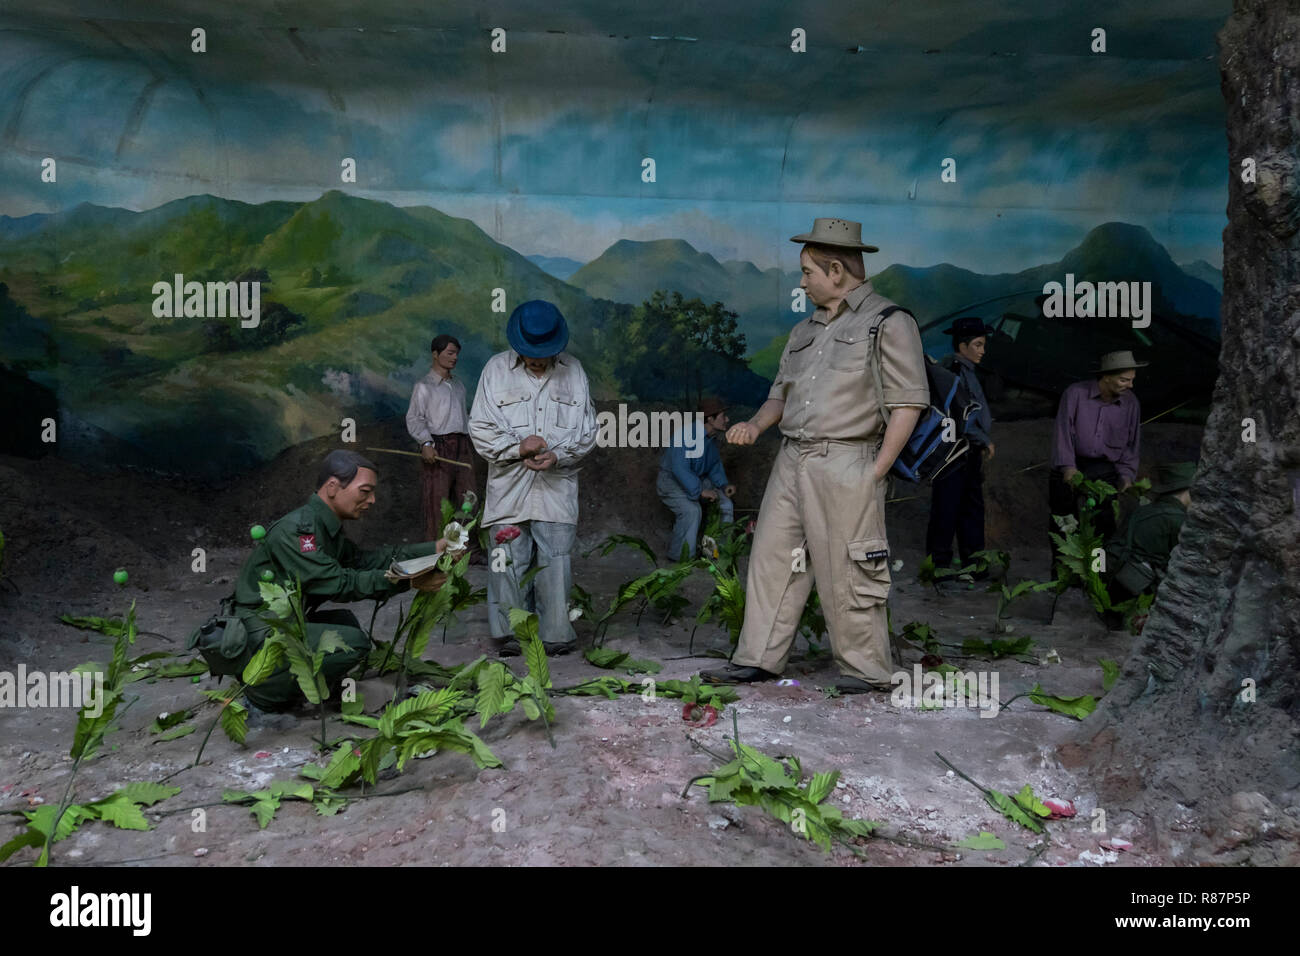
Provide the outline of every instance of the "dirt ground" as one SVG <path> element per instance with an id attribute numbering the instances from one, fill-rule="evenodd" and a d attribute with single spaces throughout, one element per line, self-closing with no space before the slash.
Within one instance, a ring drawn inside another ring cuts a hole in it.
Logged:
<path id="1" fill-rule="evenodd" d="M 138 833 L 91 822 L 53 849 L 61 864 L 277 865 L 734 864 L 777 865 L 1154 865 L 1188 862 L 1183 834 L 1197 826 L 1195 819 L 1150 821 L 1139 804 L 1103 807 L 1108 831 L 1093 832 L 1096 791 L 1055 756 L 1076 722 L 1020 699 L 990 719 L 963 708 L 932 710 L 896 706 L 888 695 L 827 697 L 837 671 L 827 658 L 795 661 L 786 675 L 799 685 L 745 687 L 719 723 L 705 729 L 686 724 L 675 700 L 556 698 L 555 750 L 540 726 L 515 713 L 491 722 L 481 735 L 507 767 L 479 772 L 467 756 L 447 752 L 418 760 L 334 817 L 321 817 L 306 804 L 287 802 L 263 831 L 244 807 L 220 806 L 222 789 L 252 790 L 293 777 L 314 753 L 314 716 L 286 729 L 251 728 L 244 748 L 215 732 L 199 765 L 168 780 L 183 792 L 155 807 L 154 830 Z M 60 624 L 59 614 L 118 614 L 134 599 L 141 633 L 135 653 L 160 650 L 186 657 L 184 637 L 231 590 L 253 523 L 268 523 L 309 494 L 311 469 L 329 443 L 310 441 L 232 486 L 214 491 L 146 476 L 88 472 L 51 457 L 38 461 L 0 457 L 0 526 L 9 541 L 4 573 L 20 593 L 0 584 L 0 669 L 63 670 L 106 655 L 106 638 Z M 735 708 L 741 739 L 770 754 L 798 756 L 806 772 L 840 769 L 842 782 L 832 797 L 846 814 L 886 824 L 858 858 L 844 848 L 825 854 L 755 807 L 709 804 L 701 787 L 681 797 L 686 782 L 716 765 L 703 748 L 725 754 Z M 1005 622 L 1035 642 L 1028 657 L 987 662 L 950 657 L 961 669 L 996 671 L 1003 701 L 1039 682 L 1054 695 L 1102 694 L 1100 657 L 1124 662 L 1136 639 L 1105 628 L 1078 594 L 1063 597 L 1049 625 L 1047 596 L 1017 601 Z M 146 728 L 160 713 L 198 706 L 213 678 L 140 681 L 103 755 L 81 768 L 75 797 L 94 800 L 131 781 L 158 780 L 191 763 L 214 711 L 201 709 L 198 733 L 161 744 Z M 997 456 L 987 470 L 988 544 L 1013 553 L 1012 579 L 1047 576 L 1045 466 L 1049 421 L 1000 424 Z M 916 582 L 929 500 L 899 486 L 887 516 L 894 559 L 901 559 L 890 602 L 895 630 L 911 620 L 929 622 L 944 643 L 991 636 L 996 597 L 980 588 L 936 591 Z M 68 777 L 74 710 L 0 708 L 0 811 L 58 802 Z M 580 546 L 589 550 L 613 530 L 635 533 L 664 548 L 670 519 L 653 494 L 654 453 L 598 450 L 583 473 Z M 663 662 L 660 678 L 684 678 L 717 661 L 688 653 L 694 616 L 710 587 L 702 572 L 685 589 L 693 604 L 676 623 L 622 612 L 609 627 L 607 645 Z M 379 507 L 350 534 L 364 546 L 415 538 L 416 470 L 403 459 L 383 458 Z M 985 786 L 1012 793 L 1029 783 L 1039 795 L 1073 800 L 1078 816 L 1050 823 L 1046 840 L 1009 822 L 936 758 L 936 750 Z M 649 569 L 644 557 L 623 547 L 609 556 L 578 557 L 574 578 L 605 607 L 618 585 Z M 487 652 L 486 616 L 480 605 L 432 643 L 425 657 L 453 665 Z M 724 459 L 739 487 L 738 508 L 758 508 L 774 444 L 766 440 L 757 449 L 728 449 Z M 1158 458 L 1196 458 L 1199 428 L 1156 424 L 1144 429 L 1144 474 Z M 576 654 L 551 661 L 557 687 L 604 674 Z M 708 625 L 694 633 L 693 654 L 727 651 L 726 633 Z M 950 844 L 983 831 L 1000 836 L 1005 850 L 961 851 Z M 361 684 L 367 711 L 379 710 L 392 694 L 391 680 Z M 375 425 L 360 444 L 404 447 L 392 422 Z M 395 601 L 379 614 L 374 634 L 386 639 L 397 622 Z M 195 832 L 190 808 L 206 805 L 206 831 Z M 0 819 L 0 843 L 17 833 L 16 816 Z M 125 589 L 110 583 L 118 565 L 132 574 Z M 1125 853 L 1100 846 L 1116 836 L 1133 844 Z M 206 550 L 206 570 L 191 570 L 195 547 Z M 22 849 L 7 865 L 27 865 L 36 853 Z M 591 642 L 593 625 L 579 621 L 580 640 Z M 920 655 L 909 649 L 900 666 L 909 671 Z M 487 569 L 474 567 L 471 582 L 483 586 Z M 330 717 L 331 737 L 347 726 Z M 365 623 L 369 602 L 354 607 Z"/>

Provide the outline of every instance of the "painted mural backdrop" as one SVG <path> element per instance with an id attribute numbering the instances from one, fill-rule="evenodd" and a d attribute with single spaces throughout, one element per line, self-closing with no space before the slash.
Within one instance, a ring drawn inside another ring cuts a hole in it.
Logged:
<path id="1" fill-rule="evenodd" d="M 543 4 L 231 3 L 215 13 L 194 2 L 53 2 L 34 12 L 0 12 L 0 384 L 5 448 L 41 452 L 39 421 L 58 419 L 58 453 L 220 478 L 340 424 L 401 413 L 436 332 L 453 332 L 465 346 L 459 371 L 471 381 L 503 340 L 507 311 L 530 297 L 559 304 L 599 398 L 670 404 L 712 390 L 741 403 L 761 401 L 797 309 L 798 247 L 786 241 L 821 215 L 862 220 L 873 282 L 916 314 L 931 354 L 942 355 L 948 316 L 975 313 L 996 326 L 986 363 L 998 377 L 1004 410 L 1039 413 L 1104 350 L 1129 347 L 1152 363 L 1137 383 L 1147 411 L 1204 408 L 1216 371 L 1227 155 L 1213 35 L 1229 11 L 1227 0 L 1084 6 L 1034 3 L 818 4 L 814 10 L 768 1 L 738 5 L 576 3 L 557 13 Z M 1035 301 L 1055 281 L 1062 291 L 1043 308 Z"/>

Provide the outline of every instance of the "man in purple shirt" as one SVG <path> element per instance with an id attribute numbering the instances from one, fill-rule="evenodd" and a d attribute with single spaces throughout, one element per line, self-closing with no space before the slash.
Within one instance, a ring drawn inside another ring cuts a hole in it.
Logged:
<path id="1" fill-rule="evenodd" d="M 1150 363 L 1136 361 L 1131 351 L 1118 351 L 1104 354 L 1095 370 L 1097 379 L 1073 384 L 1065 389 L 1060 402 L 1053 435 L 1052 470 L 1049 481 L 1049 504 L 1052 515 L 1078 515 L 1075 493 L 1070 483 L 1076 473 L 1092 480 L 1104 480 L 1123 490 L 1135 481 L 1139 460 L 1140 404 L 1132 389 L 1137 369 Z M 1097 530 L 1107 537 L 1114 532 L 1113 512 L 1103 508 L 1096 515 Z M 1057 526 L 1049 517 L 1050 531 L 1059 533 Z"/>

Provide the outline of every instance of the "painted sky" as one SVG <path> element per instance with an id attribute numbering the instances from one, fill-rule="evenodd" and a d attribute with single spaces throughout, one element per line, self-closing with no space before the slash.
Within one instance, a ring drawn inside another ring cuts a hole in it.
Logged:
<path id="1" fill-rule="evenodd" d="M 472 220 L 521 253 L 592 259 L 618 239 L 682 238 L 717 257 L 794 268 L 792 236 L 821 214 L 860 219 L 868 240 L 883 247 L 870 265 L 951 263 L 982 272 L 1012 271 L 1057 258 L 1100 222 L 1118 219 L 1147 227 L 1176 260 L 1220 262 L 1228 161 L 1214 34 L 1230 12 L 1230 0 L 1157 0 L 1145 3 L 820 3 L 804 9 L 785 3 L 570 3 L 560 13 L 539 2 L 406 4 L 237 0 L 214 12 L 190 0 L 54 2 L 33 13 L 0 7 L 0 215 L 55 211 L 86 201 L 143 210 L 197 192 L 250 201 L 314 198 L 331 187 L 401 205 L 429 205 Z M 339 182 L 341 158 L 357 159 L 357 184 Z M 41 183 L 40 160 L 58 159 L 58 183 Z M 207 30 L 207 53 L 192 53 L 190 30 Z M 506 29 L 506 53 L 490 52 L 490 30 Z M 957 183 L 939 181 L 944 157 L 957 161 Z M 1107 53 L 1089 52 L 1095 27 L 1106 29 Z M 808 53 L 790 51 L 794 28 L 806 30 Z M 640 179 L 645 156 L 656 160 L 656 183 Z"/>

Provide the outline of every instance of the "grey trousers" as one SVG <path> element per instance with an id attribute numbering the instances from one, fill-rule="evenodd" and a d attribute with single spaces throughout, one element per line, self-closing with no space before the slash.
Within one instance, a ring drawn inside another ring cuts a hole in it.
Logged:
<path id="1" fill-rule="evenodd" d="M 521 531 L 520 536 L 502 544 L 496 544 L 496 533 L 509 525 L 495 525 L 491 527 L 487 600 L 491 636 L 498 639 L 515 636 L 509 622 L 509 610 L 514 607 L 537 612 L 539 618 L 539 635 L 545 643 L 573 643 L 577 638 L 568 616 L 568 601 L 572 583 L 571 553 L 576 539 L 576 525 L 541 521 L 526 521 L 515 524 Z M 521 590 L 519 583 L 534 564 L 540 569 L 527 586 Z M 503 556 L 506 565 L 501 569 Z"/>
<path id="2" fill-rule="evenodd" d="M 675 519 L 667 557 L 673 562 L 681 560 L 683 545 L 688 548 L 687 559 L 695 557 L 702 516 L 702 501 L 690 497 L 677 479 L 668 471 L 660 469 L 655 489 L 663 502 L 673 513 Z M 725 495 L 722 489 L 717 489 L 722 523 L 727 524 L 734 521 L 734 506 L 732 500 Z M 703 489 L 710 489 L 714 487 L 709 479 L 705 478 L 701 481 Z"/>

